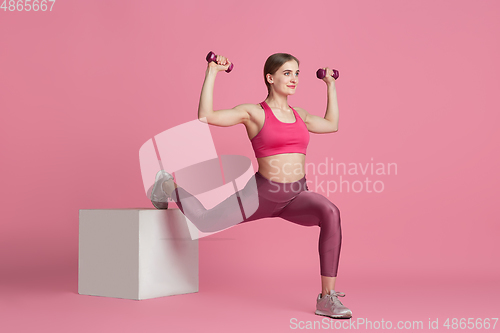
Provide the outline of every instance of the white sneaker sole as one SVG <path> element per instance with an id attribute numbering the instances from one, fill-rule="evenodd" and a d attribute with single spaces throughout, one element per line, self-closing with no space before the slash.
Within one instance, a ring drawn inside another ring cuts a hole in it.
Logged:
<path id="1" fill-rule="evenodd" d="M 352 317 L 352 313 L 350 313 L 342 315 L 334 315 L 318 310 L 316 310 L 315 313 L 317 315 L 327 316 L 333 318 L 339 319 L 343 319 L 343 318 L 347 319 Z"/>

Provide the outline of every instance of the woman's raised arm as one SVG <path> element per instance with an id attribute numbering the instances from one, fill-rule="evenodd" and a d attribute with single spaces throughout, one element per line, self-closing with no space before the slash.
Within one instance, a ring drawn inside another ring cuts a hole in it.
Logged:
<path id="1" fill-rule="evenodd" d="M 213 62 L 208 63 L 205 78 L 202 89 L 200 99 L 198 111 L 198 119 L 203 122 L 213 125 L 226 127 L 235 125 L 244 122 L 250 118 L 247 104 L 242 104 L 237 106 L 232 109 L 213 111 L 213 94 L 216 75 L 219 71 L 227 69 L 231 63 L 227 58 L 217 55 L 217 63 Z"/>

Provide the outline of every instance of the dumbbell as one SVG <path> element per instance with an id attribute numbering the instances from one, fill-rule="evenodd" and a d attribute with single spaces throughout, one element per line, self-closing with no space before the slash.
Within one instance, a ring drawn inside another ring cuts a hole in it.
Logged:
<path id="1" fill-rule="evenodd" d="M 326 76 L 326 70 L 321 68 L 316 72 L 317 78 L 322 79 Z M 337 80 L 339 76 L 339 72 L 337 70 L 333 69 L 333 73 L 332 78 L 333 76 L 335 80 Z"/>
<path id="2" fill-rule="evenodd" d="M 215 53 L 214 55 L 214 52 L 210 51 L 207 55 L 206 59 L 208 63 L 209 62 L 215 62 L 217 61 L 217 57 Z M 233 63 L 231 63 L 227 70 L 225 70 L 228 74 L 234 68 Z"/>

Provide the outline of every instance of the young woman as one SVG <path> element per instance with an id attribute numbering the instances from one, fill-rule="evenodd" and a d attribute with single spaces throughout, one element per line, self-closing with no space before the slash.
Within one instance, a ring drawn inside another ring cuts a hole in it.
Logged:
<path id="1" fill-rule="evenodd" d="M 350 318 L 353 313 L 338 300 L 346 294 L 334 291 L 342 241 L 340 212 L 338 208 L 324 196 L 308 190 L 305 174 L 305 157 L 309 139 L 309 132 L 318 133 L 329 133 L 338 131 L 338 109 L 335 82 L 332 69 L 326 68 L 327 74 L 323 79 L 327 85 L 328 103 L 326 114 L 324 118 L 313 115 L 298 107 L 293 108 L 288 105 L 287 98 L 295 93 L 299 80 L 299 60 L 290 54 L 278 53 L 270 56 L 264 65 L 264 78 L 268 91 L 268 97 L 260 104 L 242 104 L 227 110 L 213 110 L 213 96 L 214 84 L 217 73 L 227 69 L 231 63 L 228 58 L 217 54 L 217 61 L 208 63 L 198 109 L 198 117 L 201 121 L 218 126 L 233 126 L 241 123 L 245 126 L 259 165 L 258 170 L 252 177 L 253 184 L 257 184 L 257 196 L 254 187 L 249 186 L 250 180 L 244 188 L 208 211 L 196 198 L 175 183 L 168 172 L 161 170 L 157 173 L 151 197 L 151 201 L 156 208 L 163 209 L 167 208 L 169 199 L 175 201 L 181 211 L 203 232 L 213 232 L 241 222 L 242 211 L 233 204 L 237 196 L 245 207 L 245 202 L 258 199 L 257 210 L 239 224 L 267 217 L 278 217 L 305 226 L 320 226 L 319 250 L 322 291 L 317 298 L 316 314 L 339 318 Z"/>

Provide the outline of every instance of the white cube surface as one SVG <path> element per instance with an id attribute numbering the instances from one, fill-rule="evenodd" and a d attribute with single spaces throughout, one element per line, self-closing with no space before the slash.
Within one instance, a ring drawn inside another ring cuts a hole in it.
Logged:
<path id="1" fill-rule="evenodd" d="M 197 292 L 199 291 L 198 248 L 198 240 L 191 238 L 186 218 L 178 208 L 163 210 L 134 208 L 136 209 L 80 209 L 79 214 L 79 256 L 78 293 L 84 295 L 102 296 L 137 300 Z"/>

